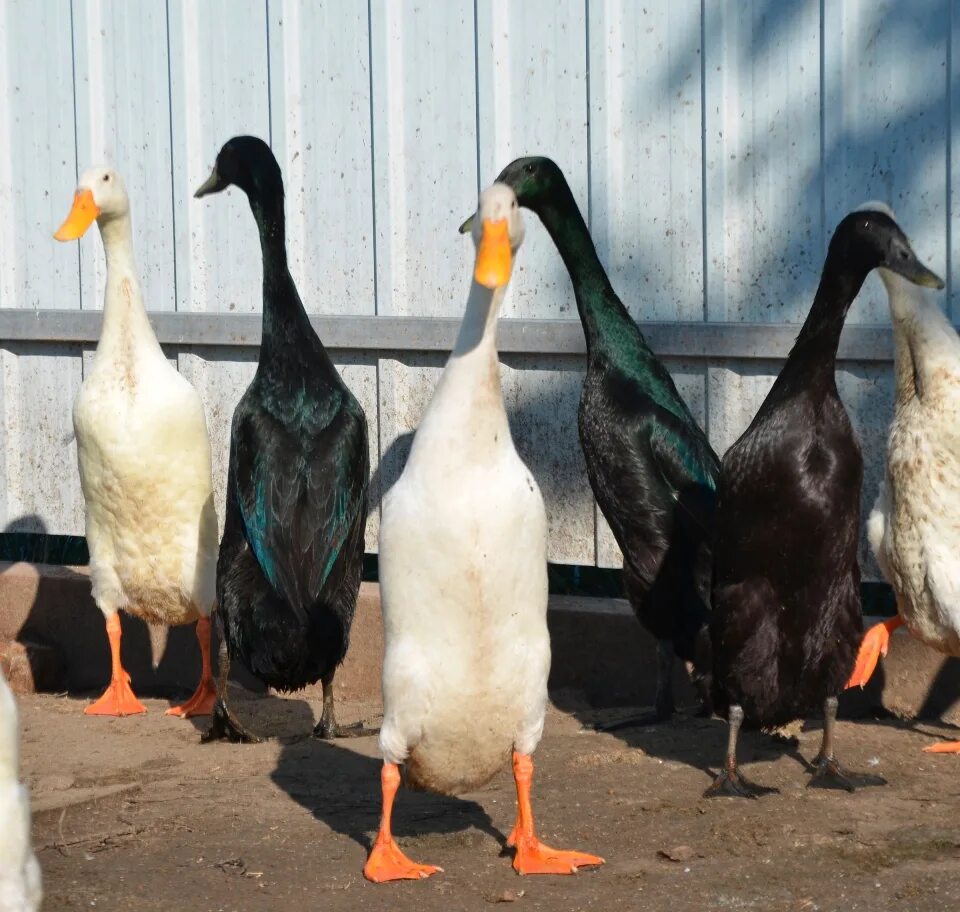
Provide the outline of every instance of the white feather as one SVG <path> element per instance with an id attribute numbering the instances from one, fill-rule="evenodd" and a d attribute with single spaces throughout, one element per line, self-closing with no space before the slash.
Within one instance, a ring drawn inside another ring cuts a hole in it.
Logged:
<path id="1" fill-rule="evenodd" d="M 550 651 L 547 627 L 546 516 L 540 490 L 514 448 L 504 407 L 495 342 L 497 313 L 505 288 L 491 292 L 473 282 L 458 340 L 418 429 L 405 470 L 384 500 L 380 534 L 380 576 L 386 644 L 383 674 L 384 716 L 379 743 L 387 762 L 407 762 L 408 774 L 430 789 L 456 793 L 482 785 L 508 761 L 511 749 L 531 754 L 540 739 L 546 706 Z M 523 233 L 513 191 L 499 184 L 484 193 L 474 228 L 475 239 L 483 219 L 508 218 L 511 243 L 515 250 Z"/>
<path id="2" fill-rule="evenodd" d="M 99 167 L 84 174 L 79 188 L 90 189 L 101 212 L 99 223 L 107 264 L 103 327 L 92 365 L 75 402 L 73 413 L 81 483 L 86 503 L 86 527 L 94 598 L 107 618 L 121 608 L 160 623 L 178 624 L 209 615 L 215 600 L 217 528 L 212 492 L 210 447 L 202 403 L 195 389 L 168 362 L 149 323 L 141 295 L 133 253 L 128 200 L 119 174 Z"/>
<path id="3" fill-rule="evenodd" d="M 0 672 L 0 912 L 35 912 L 39 909 L 42 896 L 40 868 L 30 843 L 30 808 L 28 791 L 19 781 L 19 735 L 16 703 L 4 677 Z"/>
<path id="4" fill-rule="evenodd" d="M 882 570 L 897 594 L 898 609 L 912 635 L 949 655 L 960 655 L 960 338 L 929 292 L 886 270 L 879 270 L 889 295 L 896 349 L 896 407 L 889 435 L 885 484 L 868 525 L 868 534 Z"/>

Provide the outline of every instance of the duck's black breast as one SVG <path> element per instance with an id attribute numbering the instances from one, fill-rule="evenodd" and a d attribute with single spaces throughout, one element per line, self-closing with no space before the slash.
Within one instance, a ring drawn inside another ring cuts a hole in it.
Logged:
<path id="1" fill-rule="evenodd" d="M 704 436 L 687 411 L 671 382 L 656 398 L 650 394 L 650 381 L 598 358 L 589 364 L 580 402 L 579 431 L 594 495 L 624 555 L 624 568 L 630 599 L 641 621 L 658 638 L 672 640 L 680 657 L 692 660 L 697 633 L 709 615 L 710 552 L 718 462 Z"/>
<path id="2" fill-rule="evenodd" d="M 232 427 L 227 514 L 218 575 L 220 602 L 230 629 L 228 640 L 251 671 L 273 686 L 289 690 L 313 682 L 344 658 L 359 584 L 367 503 L 368 453 L 366 424 L 362 409 L 334 371 L 292 369 L 284 363 L 275 372 L 262 367 L 236 409 Z"/>
<path id="3" fill-rule="evenodd" d="M 860 624 L 859 571 L 857 561 L 862 455 L 845 410 L 834 390 L 822 396 L 804 390 L 762 412 L 723 458 L 716 523 L 712 628 L 719 701 L 724 702 L 721 691 L 759 723 L 777 724 L 815 710 L 826 696 L 838 693 L 852 667 Z"/>

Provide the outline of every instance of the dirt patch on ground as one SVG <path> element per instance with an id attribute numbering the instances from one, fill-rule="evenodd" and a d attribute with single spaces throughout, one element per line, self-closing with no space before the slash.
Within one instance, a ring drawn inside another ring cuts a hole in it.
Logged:
<path id="1" fill-rule="evenodd" d="M 24 773 L 35 801 L 34 837 L 44 874 L 47 910 L 136 910 L 140 912 L 258 912 L 262 910 L 473 910 L 509 902 L 516 910 L 761 910 L 765 912 L 940 910 L 960 901 L 960 757 L 923 755 L 919 748 L 952 730 L 924 723 L 846 722 L 839 726 L 838 752 L 850 768 L 884 776 L 889 784 L 851 794 L 809 789 L 806 763 L 818 750 L 819 725 L 805 728 L 794 743 L 747 731 L 742 738 L 742 760 L 751 780 L 780 790 L 756 801 L 701 798 L 724 746 L 723 722 L 682 717 L 666 725 L 601 735 L 581 728 L 598 715 L 574 705 L 573 714 L 551 710 L 537 760 L 533 802 L 542 840 L 557 847 L 582 849 L 607 857 L 604 868 L 565 878 L 516 877 L 501 846 L 516 813 L 512 780 L 506 771 L 481 791 L 456 800 L 401 791 L 395 813 L 397 839 L 412 858 L 446 869 L 429 881 L 377 886 L 365 882 L 360 872 L 379 817 L 379 762 L 375 738 L 327 743 L 296 737 L 309 732 L 321 707 L 298 698 L 245 697 L 237 705 L 252 728 L 284 738 L 259 745 L 200 744 L 195 725 L 163 716 L 164 701 L 146 700 L 149 715 L 117 720 L 83 717 L 83 701 L 40 696 L 22 698 Z M 339 709 L 340 721 L 377 720 L 375 707 L 345 704 Z"/>

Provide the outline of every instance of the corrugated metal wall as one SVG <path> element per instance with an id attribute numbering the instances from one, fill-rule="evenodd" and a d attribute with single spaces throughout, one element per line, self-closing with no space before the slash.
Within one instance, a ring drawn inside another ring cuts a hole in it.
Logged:
<path id="1" fill-rule="evenodd" d="M 260 310 L 260 268 L 255 227 L 242 193 L 204 202 L 191 199 L 224 140 L 241 131 L 269 139 L 285 172 L 291 265 L 308 311 L 327 314 L 457 317 L 465 300 L 472 247 L 455 229 L 475 205 L 477 189 L 517 154 L 548 153 L 564 167 L 621 297 L 639 320 L 798 323 L 809 306 L 830 231 L 846 210 L 871 197 L 890 201 L 925 261 L 950 278 L 958 269 L 960 161 L 960 0 L 827 0 L 785 3 L 780 0 L 342 0 L 304 3 L 278 0 L 3 0 L 0 20 L 0 307 L 100 309 L 104 264 L 96 231 L 77 245 L 57 245 L 50 235 L 67 211 L 78 171 L 106 159 L 122 170 L 132 198 L 138 258 L 149 309 L 247 313 Z M 80 345 L 0 342 L 0 525 L 9 528 L 79 534 L 83 518 L 69 413 L 90 352 Z M 504 358 L 504 388 L 518 445 L 541 481 L 550 514 L 552 560 L 614 566 L 617 549 L 590 496 L 575 430 L 581 363 L 579 357 L 517 355 Z M 442 365 L 443 357 L 375 351 L 336 359 L 368 412 L 376 490 L 394 479 Z M 685 396 L 721 452 L 742 432 L 768 389 L 779 363 L 694 360 L 670 363 Z M 221 501 L 231 409 L 255 369 L 252 350 L 186 346 L 168 352 L 205 398 Z M 562 264 L 536 218 L 531 216 L 506 317 L 576 319 L 572 295 Z M 891 400 L 890 366 L 846 362 L 838 378 L 867 453 L 866 502 L 876 491 Z M 878 283 L 871 278 L 849 321 L 886 323 L 886 306 Z M 960 305 L 955 283 L 950 285 L 955 318 Z M 374 510 L 367 545 L 377 544 Z"/>

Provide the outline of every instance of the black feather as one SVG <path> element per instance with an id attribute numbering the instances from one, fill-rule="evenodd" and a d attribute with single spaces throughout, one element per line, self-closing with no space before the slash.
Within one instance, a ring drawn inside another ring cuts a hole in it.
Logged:
<path id="1" fill-rule="evenodd" d="M 728 702 L 741 704 L 748 719 L 762 725 L 778 725 L 820 709 L 825 699 L 840 692 L 852 669 L 861 629 L 860 574 L 857 558 L 863 464 L 860 448 L 836 387 L 834 362 L 846 313 L 870 270 L 881 265 L 900 270 L 906 240 L 893 220 L 879 212 L 856 212 L 844 219 L 834 233 L 813 306 L 785 365 L 749 428 L 724 456 L 718 495 L 714 565 L 712 636 L 715 665 L 715 701 L 722 710 Z"/>
<path id="2" fill-rule="evenodd" d="M 226 144 L 218 157 L 217 170 L 221 178 L 245 189 L 260 232 L 263 261 L 263 338 L 257 372 L 235 410 L 232 423 L 225 526 L 219 554 L 217 580 L 219 609 L 231 658 L 239 660 L 264 683 L 280 690 L 298 689 L 330 673 L 345 657 L 361 575 L 369 467 L 367 428 L 362 408 L 343 382 L 309 322 L 287 266 L 284 236 L 283 191 L 280 169 L 268 147 L 258 139 L 238 136 Z"/>
<path id="3" fill-rule="evenodd" d="M 719 463 L 705 436 L 677 390 L 669 372 L 650 349 L 638 327 L 610 285 L 575 200 L 559 167 L 547 158 L 525 158 L 509 164 L 497 179 L 513 188 L 520 204 L 536 212 L 552 237 L 570 274 L 588 346 L 587 368 L 579 410 L 579 433 L 592 489 L 622 551 L 627 594 L 639 619 L 658 639 L 672 641 L 675 652 L 686 660 L 704 659 L 697 646 L 709 617 L 710 543 Z"/>

